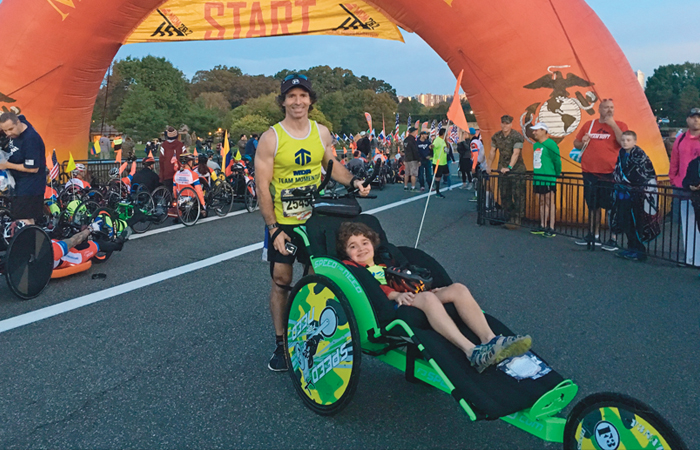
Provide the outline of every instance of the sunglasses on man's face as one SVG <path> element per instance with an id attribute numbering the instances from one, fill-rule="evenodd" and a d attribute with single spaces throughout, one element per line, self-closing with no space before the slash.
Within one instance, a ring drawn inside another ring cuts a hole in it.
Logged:
<path id="1" fill-rule="evenodd" d="M 292 73 L 294 74 L 289 74 L 289 75 L 285 77 L 283 81 L 286 81 L 284 82 L 291 80 L 295 78 L 299 78 L 304 80 L 308 80 L 308 78 L 304 75 L 296 73 Z"/>

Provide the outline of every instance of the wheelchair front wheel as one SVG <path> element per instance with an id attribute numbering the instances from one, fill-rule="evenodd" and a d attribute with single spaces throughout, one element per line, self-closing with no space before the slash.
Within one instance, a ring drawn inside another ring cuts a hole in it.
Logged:
<path id="1" fill-rule="evenodd" d="M 338 286 L 329 278 L 319 275 L 310 275 L 301 279 L 293 289 L 287 312 L 287 333 L 285 339 L 287 364 L 295 389 L 306 406 L 319 415 L 332 415 L 338 413 L 350 403 L 359 382 L 361 359 L 361 341 L 356 321 L 348 300 Z"/>
<path id="2" fill-rule="evenodd" d="M 179 193 L 177 199 L 177 209 L 178 217 L 185 226 L 192 226 L 196 224 L 201 214 L 201 205 L 196 191 L 190 187 L 184 187 Z"/>

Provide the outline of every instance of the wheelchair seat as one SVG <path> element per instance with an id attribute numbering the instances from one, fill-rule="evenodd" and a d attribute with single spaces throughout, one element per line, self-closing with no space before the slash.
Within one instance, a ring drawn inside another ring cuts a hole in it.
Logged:
<path id="1" fill-rule="evenodd" d="M 375 356 L 383 355 L 388 351 L 402 347 L 406 354 L 405 370 L 407 381 L 416 382 L 416 360 L 428 361 L 434 367 L 439 367 L 449 392 L 467 410 L 473 411 L 473 419 L 495 420 L 533 407 L 549 392 L 560 387 L 569 388 L 571 383 L 554 370 L 539 378 L 518 380 L 496 366 L 491 367 L 479 374 L 470 364 L 463 352 L 431 328 L 424 313 L 417 308 L 402 306 L 396 309 L 380 288 L 380 284 L 366 269 L 350 265 L 345 265 L 359 283 L 367 297 L 376 321 L 376 329 L 359 329 L 359 333 L 375 345 L 368 350 L 363 342 L 363 352 Z M 337 232 L 341 223 L 349 221 L 361 222 L 369 226 L 379 234 L 380 244 L 376 251 L 375 262 L 395 265 L 410 263 L 430 270 L 433 276 L 433 287 L 441 287 L 453 284 L 449 274 L 435 259 L 420 250 L 407 247 L 397 247 L 389 243 L 386 234 L 376 217 L 362 214 L 352 219 L 314 215 L 306 223 L 309 251 L 313 258 L 326 257 L 340 260 L 336 250 Z M 447 304 L 446 310 L 466 337 L 474 343 L 479 343 L 478 339 L 461 320 L 453 304 Z M 509 328 L 488 313 L 485 317 L 495 334 L 515 335 Z M 354 309 L 364 305 L 352 305 Z M 539 355 L 535 355 L 542 361 L 546 363 Z M 469 408 L 461 403 L 466 402 Z"/>

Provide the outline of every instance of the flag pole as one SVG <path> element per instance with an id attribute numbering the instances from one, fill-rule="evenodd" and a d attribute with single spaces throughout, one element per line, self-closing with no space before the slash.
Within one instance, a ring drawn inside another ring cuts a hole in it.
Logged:
<path id="1" fill-rule="evenodd" d="M 418 232 L 416 242 L 414 248 L 417 248 L 420 238 L 423 226 L 429 203 L 430 198 L 432 194 L 432 190 L 434 185 L 436 172 L 439 166 L 440 165 L 436 164 L 431 182 L 430 189 L 429 189 L 424 210 Z M 446 130 L 449 130 L 450 119 L 448 119 Z M 447 153 L 445 153 L 445 158 L 447 158 Z"/>

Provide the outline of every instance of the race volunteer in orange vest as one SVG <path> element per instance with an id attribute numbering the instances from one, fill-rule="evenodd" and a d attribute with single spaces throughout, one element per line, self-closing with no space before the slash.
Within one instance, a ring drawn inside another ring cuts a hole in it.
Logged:
<path id="1" fill-rule="evenodd" d="M 272 127 L 261 136 L 255 158 L 255 175 L 261 212 L 266 224 L 266 234 L 264 254 L 271 265 L 272 285 L 270 296 L 270 309 L 276 336 L 276 347 L 267 368 L 274 371 L 287 371 L 287 366 L 284 354 L 283 336 L 287 329 L 284 319 L 293 273 L 293 264 L 295 260 L 308 264 L 309 258 L 305 251 L 305 246 L 293 228 L 306 222 L 313 210 L 310 202 L 287 200 L 295 189 L 309 190 L 317 188 L 321 180 L 322 167 L 327 168 L 328 161 L 334 159 L 331 133 L 326 127 L 308 119 L 317 97 L 307 76 L 299 74 L 290 74 L 282 82 L 278 103 L 285 115 L 284 119 Z M 369 194 L 370 188 L 365 186 L 340 164 L 334 164 L 331 178 L 344 185 L 356 187 L 363 196 Z M 297 248 L 295 254 L 289 252 L 284 246 L 291 241 Z"/>

